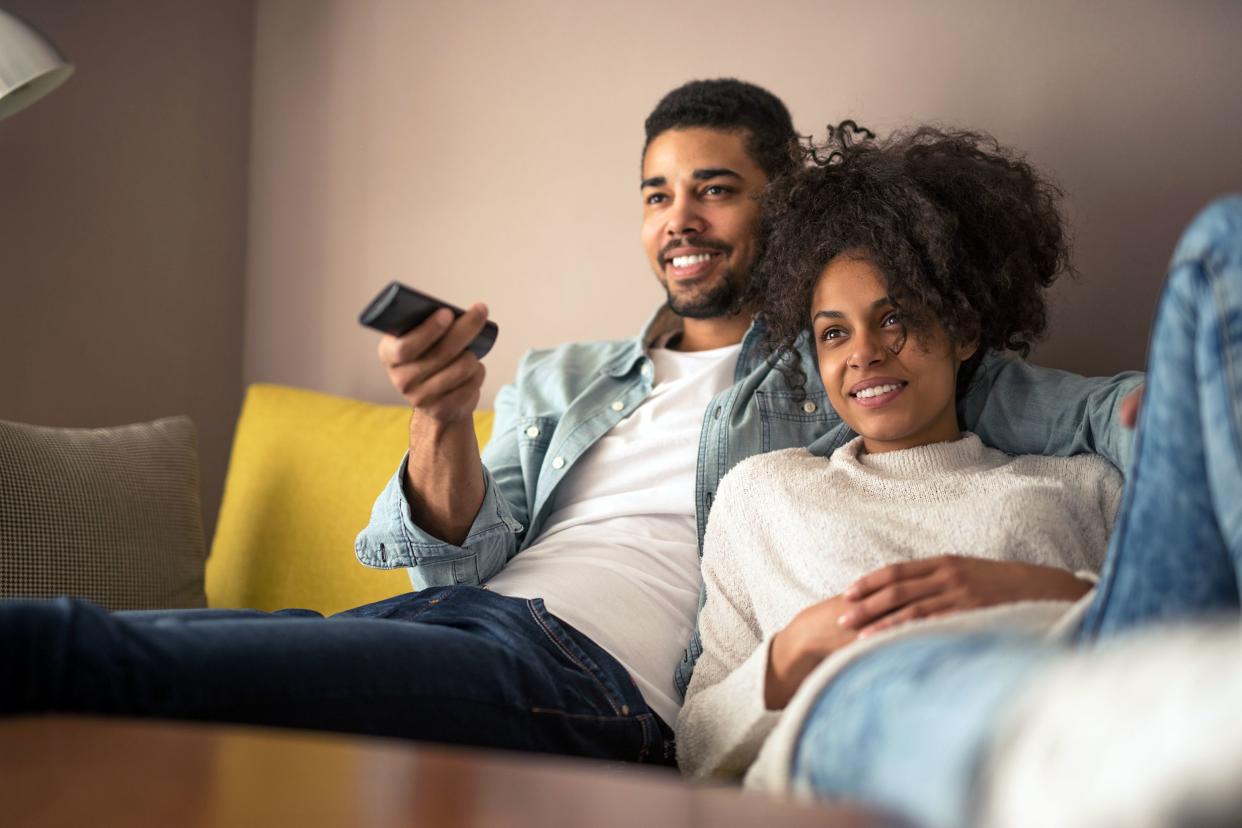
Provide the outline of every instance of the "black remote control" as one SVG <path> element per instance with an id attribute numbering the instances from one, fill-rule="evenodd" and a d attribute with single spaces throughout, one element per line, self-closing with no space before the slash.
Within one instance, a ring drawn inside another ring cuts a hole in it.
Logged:
<path id="1" fill-rule="evenodd" d="M 395 336 L 401 336 L 424 321 L 440 308 L 448 308 L 457 318 L 465 312 L 460 308 L 394 281 L 381 291 L 363 311 L 359 319 L 361 324 Z M 492 348 L 498 334 L 498 326 L 489 319 L 482 330 L 467 347 L 481 360 Z"/>

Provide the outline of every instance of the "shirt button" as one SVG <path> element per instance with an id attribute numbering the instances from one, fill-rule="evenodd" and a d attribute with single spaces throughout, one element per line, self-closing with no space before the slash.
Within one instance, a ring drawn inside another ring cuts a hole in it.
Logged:
<path id="1" fill-rule="evenodd" d="M 621 401 L 614 401 L 611 405 L 611 409 L 614 411 L 622 411 L 624 408 L 624 403 Z"/>
<path id="2" fill-rule="evenodd" d="M 564 457 L 558 456 L 553 459 L 552 463 L 552 467 L 559 470 L 564 467 L 565 462 Z"/>
<path id="3" fill-rule="evenodd" d="M 525 430 L 525 433 L 528 438 L 534 438 L 538 436 L 540 432 L 538 427 L 532 425 Z"/>
<path id="4" fill-rule="evenodd" d="M 802 408 L 804 412 L 809 414 L 814 412 L 818 409 L 815 403 L 809 400 L 808 400 L 803 403 Z"/>
<path id="5" fill-rule="evenodd" d="M 652 368 L 650 364 L 644 364 L 641 369 L 641 374 L 646 377 L 650 377 L 652 373 Z"/>

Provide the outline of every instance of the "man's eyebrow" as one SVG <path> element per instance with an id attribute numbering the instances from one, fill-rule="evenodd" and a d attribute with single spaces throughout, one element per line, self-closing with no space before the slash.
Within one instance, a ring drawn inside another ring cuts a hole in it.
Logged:
<path id="1" fill-rule="evenodd" d="M 845 319 L 845 314 L 836 310 L 822 310 L 815 313 L 812 319 L 812 322 L 820 318 Z M 878 299 L 871 304 L 870 309 L 873 311 L 885 306 L 893 304 L 890 297 L 885 296 Z"/>
<path id="2" fill-rule="evenodd" d="M 707 180 L 713 178 L 725 176 L 741 179 L 740 174 L 728 168 L 712 168 L 698 169 L 693 172 L 692 177 L 696 180 Z"/>
<path id="3" fill-rule="evenodd" d="M 719 177 L 731 177 L 741 180 L 741 175 L 732 169 L 720 167 L 722 168 L 706 168 L 693 170 L 692 178 L 699 181 L 708 180 Z M 662 175 L 641 180 L 640 189 L 663 186 L 667 185 L 667 179 Z"/>

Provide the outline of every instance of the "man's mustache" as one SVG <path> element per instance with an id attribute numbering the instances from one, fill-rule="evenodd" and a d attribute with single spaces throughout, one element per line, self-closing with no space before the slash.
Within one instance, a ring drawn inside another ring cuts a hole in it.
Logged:
<path id="1" fill-rule="evenodd" d="M 715 251 L 727 254 L 732 252 L 732 246 L 715 240 L 698 238 L 691 239 L 681 238 L 672 240 L 662 248 L 660 254 L 661 261 L 667 259 L 669 252 L 680 247 L 690 247 Z"/>

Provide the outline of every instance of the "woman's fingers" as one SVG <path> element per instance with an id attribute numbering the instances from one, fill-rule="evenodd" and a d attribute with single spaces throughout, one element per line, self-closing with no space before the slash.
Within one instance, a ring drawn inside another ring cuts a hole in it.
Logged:
<path id="1" fill-rule="evenodd" d="M 876 592 L 906 580 L 925 577 L 935 570 L 943 558 L 930 558 L 893 564 L 874 571 L 855 582 L 842 594 L 848 599 L 858 601 Z"/>
<path id="2" fill-rule="evenodd" d="M 863 638 L 910 621 L 958 612 L 962 610 L 972 608 L 973 604 L 964 601 L 958 596 L 939 594 L 920 601 L 913 603 L 861 629 L 858 634 L 859 638 Z"/>
<path id="3" fill-rule="evenodd" d="M 854 601 L 850 609 L 839 617 L 838 624 L 844 628 L 859 629 L 925 598 L 942 593 L 945 588 L 944 580 L 938 577 L 938 571 L 935 567 L 927 568 L 916 568 L 892 580 L 884 587 L 872 592 L 865 599 Z"/>

